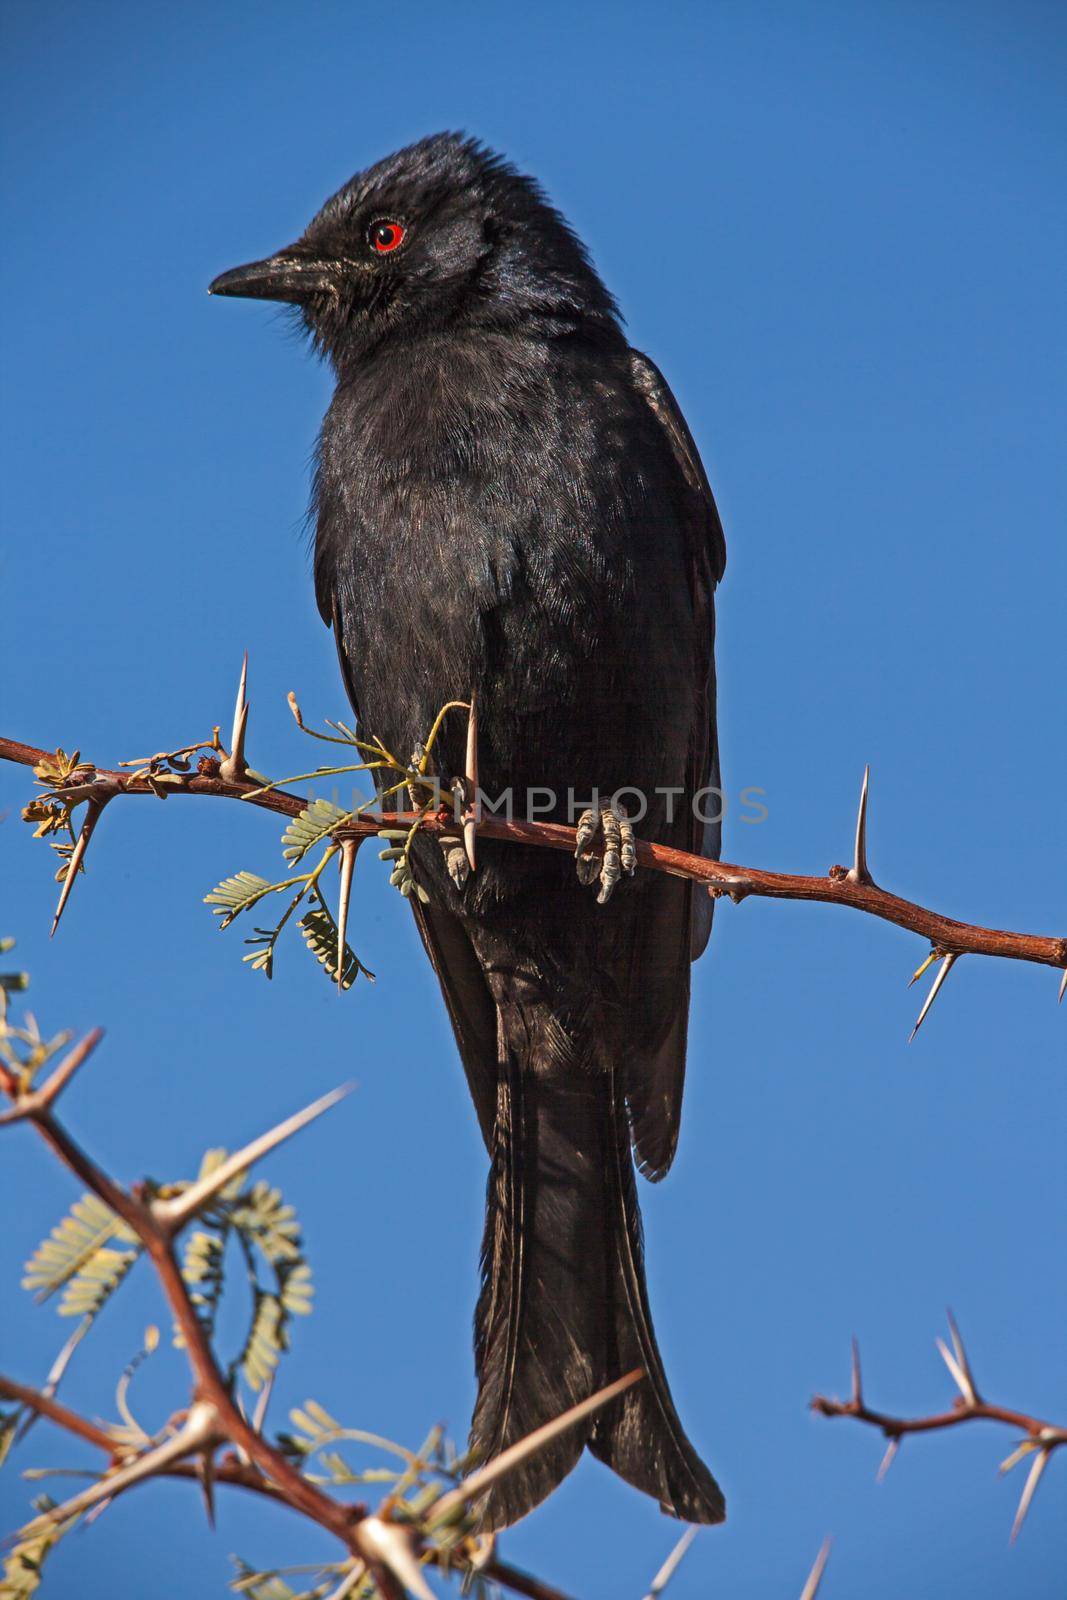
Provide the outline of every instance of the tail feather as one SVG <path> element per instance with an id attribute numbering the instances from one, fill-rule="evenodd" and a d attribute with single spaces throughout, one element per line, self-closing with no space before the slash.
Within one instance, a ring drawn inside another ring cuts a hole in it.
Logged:
<path id="1" fill-rule="evenodd" d="M 606 1151 L 606 1180 L 612 1194 L 614 1226 L 608 1248 L 614 1253 L 608 1269 L 612 1273 L 613 1347 L 609 1345 L 610 1363 L 621 1372 L 636 1365 L 644 1366 L 648 1381 L 627 1392 L 596 1419 L 589 1442 L 590 1451 L 634 1487 L 657 1498 L 665 1512 L 688 1522 L 719 1523 L 725 1519 L 725 1502 L 721 1489 L 687 1438 L 673 1403 L 654 1334 L 645 1283 L 641 1220 L 627 1126 L 619 1103 L 613 1105 L 611 1148 Z"/>
<path id="2" fill-rule="evenodd" d="M 475 1353 L 479 1390 L 471 1431 L 471 1446 L 486 1461 L 590 1395 L 600 1384 L 604 1335 L 604 1295 L 600 1207 L 590 1195 L 588 1129 L 591 1107 L 587 1086 L 547 1092 L 515 1067 L 501 1072 L 483 1251 L 483 1282 L 475 1319 Z M 493 1488 L 480 1512 L 486 1528 L 508 1526 L 545 1498 L 578 1462 L 588 1430 L 578 1427 L 564 1433 Z"/>
<path id="3" fill-rule="evenodd" d="M 475 1347 L 478 1388 L 470 1445 L 486 1461 L 633 1367 L 644 1366 L 648 1377 L 597 1416 L 568 1430 L 492 1487 L 480 1510 L 484 1528 L 509 1526 L 545 1498 L 573 1468 L 585 1446 L 634 1486 L 656 1497 L 665 1511 L 690 1521 L 717 1522 L 725 1517 L 722 1493 L 684 1434 L 671 1399 L 653 1333 L 644 1282 L 640 1219 L 625 1113 L 608 1074 L 573 1071 L 531 1072 L 513 1052 L 502 1047 L 492 1162 L 488 1187 L 482 1287 L 476 1314 Z"/>

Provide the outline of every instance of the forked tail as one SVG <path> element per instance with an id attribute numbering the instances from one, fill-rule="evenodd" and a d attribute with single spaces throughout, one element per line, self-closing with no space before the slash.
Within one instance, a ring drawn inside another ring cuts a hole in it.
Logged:
<path id="1" fill-rule="evenodd" d="M 595 1416 L 572 1427 L 493 1486 L 482 1507 L 484 1528 L 509 1526 L 545 1498 L 574 1466 L 585 1445 L 627 1482 L 658 1499 L 663 1510 L 688 1522 L 718 1523 L 726 1516 L 722 1492 L 684 1434 L 671 1398 L 653 1332 L 644 1277 L 641 1225 L 625 1110 L 611 1075 L 555 1068 L 540 1075 L 503 1048 L 483 1250 L 483 1283 L 476 1313 L 475 1350 L 479 1390 L 471 1429 L 471 1444 L 485 1461 L 636 1366 L 648 1376 Z"/>

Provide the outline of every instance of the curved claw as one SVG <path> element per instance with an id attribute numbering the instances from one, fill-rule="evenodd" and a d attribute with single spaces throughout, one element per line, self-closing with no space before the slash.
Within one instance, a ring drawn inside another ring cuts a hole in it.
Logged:
<path id="1" fill-rule="evenodd" d="M 578 820 L 575 851 L 577 877 L 584 887 L 599 881 L 600 888 L 597 898 L 599 904 L 606 904 L 622 876 L 633 876 L 637 865 L 636 842 L 632 823 L 609 808 L 598 811 L 590 809 L 582 813 Z M 604 848 L 602 858 L 589 849 L 599 832 L 603 833 Z"/>
<path id="2" fill-rule="evenodd" d="M 600 890 L 597 897 L 598 904 L 606 904 L 622 874 L 621 859 L 621 827 L 619 818 L 610 810 L 601 812 L 601 821 L 604 837 L 604 854 L 600 877 Z"/>

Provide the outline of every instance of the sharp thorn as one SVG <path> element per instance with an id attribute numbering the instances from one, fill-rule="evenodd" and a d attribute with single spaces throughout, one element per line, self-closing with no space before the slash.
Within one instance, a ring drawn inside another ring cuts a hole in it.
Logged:
<path id="1" fill-rule="evenodd" d="M 858 811 L 855 836 L 853 865 L 847 875 L 848 880 L 854 883 L 869 884 L 873 883 L 867 864 L 867 818 L 870 769 L 868 764 L 865 768 Z"/>
<path id="2" fill-rule="evenodd" d="M 675 1544 L 653 1579 L 646 1596 L 644 1600 L 657 1600 L 666 1588 L 689 1549 L 699 1530 L 699 1526 L 694 1524 L 687 1527 Z"/>
<path id="3" fill-rule="evenodd" d="M 271 1373 L 263 1385 L 257 1398 L 251 1425 L 257 1433 L 262 1433 L 265 1420 L 274 1385 L 275 1373 Z"/>
<path id="4" fill-rule="evenodd" d="M 1002 1475 L 1010 1471 L 1024 1458 L 1040 1447 L 1034 1437 L 1027 1437 L 1009 1455 L 1000 1465 L 998 1472 Z"/>
<path id="5" fill-rule="evenodd" d="M 362 1555 L 370 1562 L 386 1567 L 417 1600 L 436 1600 L 426 1582 L 415 1553 L 413 1534 L 409 1530 L 374 1515 L 362 1519 L 356 1526 L 356 1539 Z"/>
<path id="6" fill-rule="evenodd" d="M 54 1398 L 63 1377 L 76 1348 L 89 1329 L 94 1319 L 90 1316 L 85 1316 L 65 1343 L 52 1364 L 41 1392 L 48 1398 Z M 40 1413 L 28 1409 L 15 1438 L 15 1443 L 21 1443 L 34 1425 L 39 1419 Z"/>
<path id="7" fill-rule="evenodd" d="M 340 845 L 340 879 L 337 926 L 338 930 L 337 957 L 337 986 L 339 992 L 343 992 L 345 967 L 346 934 L 353 874 L 357 852 L 360 841 L 355 838 L 344 838 Z"/>
<path id="8" fill-rule="evenodd" d="M 938 959 L 939 953 L 935 947 L 913 974 L 909 981 L 908 987 L 912 987 L 922 977 L 932 964 Z"/>
<path id="9" fill-rule="evenodd" d="M 884 1481 L 890 1467 L 899 1449 L 900 1443 L 900 1437 L 890 1439 L 876 1475 L 876 1482 L 880 1484 Z"/>
<path id="10" fill-rule="evenodd" d="M 204 1452 L 200 1462 L 200 1482 L 207 1520 L 210 1528 L 213 1532 L 216 1526 L 214 1489 L 215 1483 L 215 1466 L 213 1450 L 209 1449 Z"/>
<path id="11" fill-rule="evenodd" d="M 479 1497 L 499 1479 L 505 1476 L 530 1456 L 543 1449 L 554 1439 L 573 1425 L 599 1410 L 647 1376 L 644 1368 L 636 1368 L 510 1446 L 485 1465 L 476 1469 L 458 1487 L 444 1495 L 436 1504 L 430 1518 L 435 1522 L 446 1517 L 459 1506 Z"/>
<path id="12" fill-rule="evenodd" d="M 859 1348 L 857 1339 L 853 1336 L 851 1343 L 851 1356 L 852 1402 L 857 1405 L 862 1405 L 862 1390 L 861 1369 Z"/>
<path id="13" fill-rule="evenodd" d="M 470 697 L 470 706 L 467 729 L 465 769 L 465 782 L 468 813 L 463 822 L 463 844 L 471 872 L 476 871 L 476 820 L 475 816 L 478 788 L 478 723 L 476 695 L 472 689 Z"/>
<path id="14" fill-rule="evenodd" d="M 358 1559 L 342 1578 L 338 1586 L 331 1591 L 325 1600 L 346 1600 L 366 1572 L 366 1563 Z"/>
<path id="15" fill-rule="evenodd" d="M 976 1398 L 973 1387 L 966 1369 L 960 1363 L 941 1338 L 936 1338 L 936 1346 L 961 1394 L 968 1406 L 975 1404 Z"/>
<path id="16" fill-rule="evenodd" d="M 136 1483 L 153 1476 L 196 1450 L 205 1448 L 218 1440 L 218 1418 L 214 1407 L 206 1402 L 197 1402 L 190 1410 L 185 1422 L 178 1431 L 158 1445 L 133 1459 L 65 1502 L 44 1512 L 20 1530 L 21 1537 L 31 1537 L 88 1510 L 102 1500 L 108 1500 Z"/>
<path id="17" fill-rule="evenodd" d="M 153 1202 L 152 1210 L 157 1222 L 170 1232 L 177 1231 L 234 1178 L 242 1174 L 265 1155 L 345 1098 L 356 1085 L 350 1083 L 328 1093 L 230 1156 L 211 1172 L 175 1197 Z"/>
<path id="18" fill-rule="evenodd" d="M 1048 1462 L 1051 1452 L 1048 1447 L 1042 1447 L 1035 1458 L 1024 1486 L 1010 1536 L 1010 1540 L 1013 1544 L 1018 1536 L 1041 1477 Z"/>
<path id="19" fill-rule="evenodd" d="M 945 1309 L 953 1346 L 957 1362 L 966 1380 L 969 1390 L 969 1396 L 973 1404 L 978 1402 L 978 1392 L 972 1369 L 964 1347 L 958 1327 L 950 1309 Z"/>
<path id="20" fill-rule="evenodd" d="M 1059 988 L 1058 1000 L 1061 1004 L 1067 991 L 1067 969 L 1065 967 Z"/>
<path id="21" fill-rule="evenodd" d="M 832 1542 L 829 1536 L 824 1542 L 817 1556 L 800 1596 L 800 1600 L 815 1600 L 831 1552 Z"/>
<path id="22" fill-rule="evenodd" d="M 0 1126 L 18 1121 L 48 1110 L 103 1037 L 103 1029 L 95 1028 L 74 1047 L 45 1082 L 0 1115 Z"/>
<path id="23" fill-rule="evenodd" d="M 54 937 L 73 889 L 75 880 L 80 871 L 92 834 L 107 801 L 93 799 L 88 801 L 85 815 L 77 841 L 69 860 L 59 899 L 50 932 L 50 938 Z"/>
<path id="24" fill-rule="evenodd" d="M 236 782 L 243 778 L 248 770 L 245 755 L 245 740 L 249 710 L 247 698 L 248 654 L 245 650 L 235 705 L 229 754 L 220 765 L 220 774 L 226 782 Z"/>
<path id="25" fill-rule="evenodd" d="M 950 952 L 944 956 L 940 967 L 907 1042 L 912 1042 L 923 1023 L 938 993 L 957 958 L 955 953 Z"/>

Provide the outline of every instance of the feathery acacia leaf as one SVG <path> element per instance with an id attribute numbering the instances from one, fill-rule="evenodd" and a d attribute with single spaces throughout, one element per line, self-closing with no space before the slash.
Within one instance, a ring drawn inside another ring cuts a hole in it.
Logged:
<path id="1" fill-rule="evenodd" d="M 95 1317 L 113 1292 L 117 1289 L 143 1249 L 135 1234 L 104 1203 L 91 1194 L 85 1194 L 42 1243 L 26 1265 L 23 1287 L 36 1291 L 40 1302 L 65 1286 L 59 1314 Z M 112 1240 L 121 1247 L 113 1249 Z"/>
<path id="2" fill-rule="evenodd" d="M 310 850 L 327 839 L 352 814 L 321 798 L 315 800 L 296 817 L 290 821 L 282 836 L 282 849 L 285 859 L 292 865 L 299 863 Z"/>
<path id="3" fill-rule="evenodd" d="M 22 1415 L 21 1410 L 17 1408 L 12 1411 L 0 1412 L 0 1467 L 4 1464 L 16 1435 Z"/>
<path id="4" fill-rule="evenodd" d="M 9 1552 L 4 1562 L 3 1576 L 0 1580 L 0 1600 L 28 1600 L 37 1592 L 42 1581 L 42 1571 L 45 1560 L 58 1541 L 74 1524 L 75 1518 L 65 1523 L 53 1523 L 37 1534 L 20 1539 Z M 33 1503 L 38 1511 L 50 1510 L 56 1503 L 47 1496 L 41 1496 Z"/>
<path id="5" fill-rule="evenodd" d="M 338 931 L 336 922 L 326 903 L 320 900 L 316 906 L 305 914 L 298 925 L 309 950 L 323 968 L 332 982 L 337 983 L 337 961 Z M 361 973 L 373 982 L 375 976 L 359 959 L 346 942 L 344 949 L 344 968 L 341 980 L 341 987 L 348 990 Z"/>
<path id="6" fill-rule="evenodd" d="M 245 871 L 241 871 L 221 881 L 204 899 L 204 903 L 213 908 L 213 913 L 221 918 L 220 929 L 225 929 L 242 913 L 279 887 L 259 875 Z"/>

